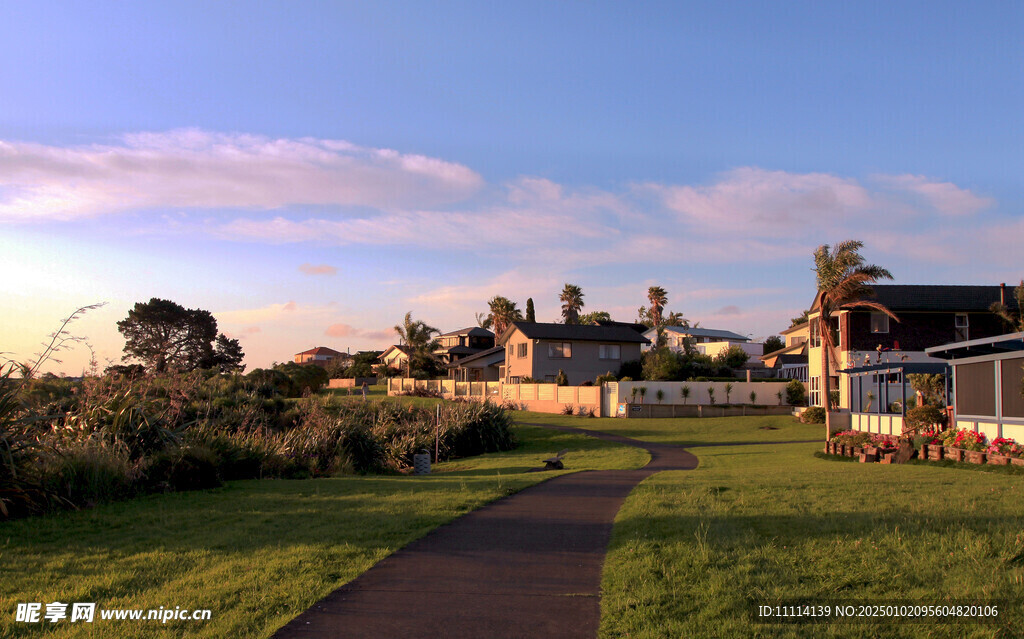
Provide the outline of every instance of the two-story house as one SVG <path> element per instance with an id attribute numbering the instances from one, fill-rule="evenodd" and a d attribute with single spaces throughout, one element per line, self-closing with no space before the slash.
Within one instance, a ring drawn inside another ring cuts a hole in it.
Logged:
<path id="1" fill-rule="evenodd" d="M 588 381 L 593 382 L 599 376 L 608 372 L 615 374 L 623 362 L 640 360 L 641 346 L 649 343 L 648 339 L 631 328 L 622 326 L 578 325 L 546 323 L 513 322 L 498 339 L 498 344 L 505 347 L 505 364 L 501 379 L 506 383 L 519 383 L 522 378 L 529 377 L 537 380 L 554 381 L 559 371 L 564 371 L 570 385 L 578 385 Z"/>
<path id="2" fill-rule="evenodd" d="M 326 367 L 332 362 L 336 360 L 350 360 L 352 356 L 329 348 L 320 346 L 312 349 L 295 354 L 293 358 L 294 363 L 314 365 L 322 367 Z"/>
<path id="3" fill-rule="evenodd" d="M 836 357 L 831 360 L 830 389 L 840 391 L 839 408 L 849 409 L 851 392 L 848 375 L 835 372 L 855 367 L 896 362 L 942 362 L 925 353 L 925 349 L 948 343 L 1001 335 L 1009 330 L 1002 320 L 988 310 L 995 301 L 1016 306 L 1004 286 L 918 285 L 873 285 L 874 296 L 868 299 L 880 303 L 897 315 L 898 322 L 883 313 L 866 310 L 841 310 L 838 314 L 838 325 L 832 326 L 837 348 Z M 809 378 L 809 404 L 824 406 L 821 393 L 822 358 L 818 306 L 816 300 L 809 316 L 808 366 Z"/>
<path id="4" fill-rule="evenodd" d="M 796 379 L 808 383 L 808 345 L 810 330 L 808 321 L 793 326 L 779 334 L 785 338 L 785 346 L 781 349 L 762 355 L 760 359 L 766 367 L 775 370 L 779 378 L 788 379 Z"/>
<path id="5" fill-rule="evenodd" d="M 444 365 L 453 364 L 461 358 L 476 354 L 495 346 L 495 334 L 489 330 L 478 327 L 469 327 L 443 334 L 438 336 L 439 348 L 433 352 Z"/>
<path id="6" fill-rule="evenodd" d="M 699 353 L 713 357 L 734 346 L 740 348 L 753 358 L 759 358 L 763 353 L 763 344 L 751 342 L 750 338 L 727 330 L 701 328 L 697 327 L 666 326 L 662 327 L 666 340 L 666 346 L 671 350 L 677 352 L 684 352 L 688 343 Z M 655 346 L 657 339 L 657 329 L 651 328 L 642 333 L 650 342 L 650 347 Z"/>

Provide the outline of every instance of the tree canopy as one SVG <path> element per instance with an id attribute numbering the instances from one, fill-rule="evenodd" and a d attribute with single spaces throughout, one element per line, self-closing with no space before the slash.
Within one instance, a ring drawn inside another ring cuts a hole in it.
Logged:
<path id="1" fill-rule="evenodd" d="M 566 283 L 560 295 L 559 299 L 562 303 L 562 316 L 565 324 L 579 324 L 579 313 L 584 305 L 583 299 L 584 295 L 580 287 L 577 285 Z"/>
<path id="2" fill-rule="evenodd" d="M 187 309 L 174 302 L 153 297 L 149 302 L 137 302 L 125 319 L 117 323 L 119 332 L 126 338 L 123 360 L 137 359 L 156 374 L 171 370 L 193 370 L 199 368 L 222 367 L 226 370 L 239 370 L 244 354 L 239 343 L 217 332 L 217 321 L 210 312 L 202 309 Z"/>
<path id="3" fill-rule="evenodd" d="M 512 322 L 523 320 L 522 313 L 517 307 L 516 303 L 505 297 L 501 296 L 494 296 L 488 301 L 489 313 L 486 323 L 489 324 L 484 328 L 490 328 L 494 333 L 498 338 Z"/>

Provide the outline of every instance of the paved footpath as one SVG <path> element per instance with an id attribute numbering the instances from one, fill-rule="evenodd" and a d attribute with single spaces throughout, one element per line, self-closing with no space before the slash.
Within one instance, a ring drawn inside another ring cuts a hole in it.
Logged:
<path id="1" fill-rule="evenodd" d="M 697 468 L 697 458 L 680 447 L 639 441 L 594 431 L 560 428 L 647 449 L 653 458 L 643 469 L 624 471 L 587 471 L 557 477 L 485 506 L 435 530 L 382 560 L 361 576 L 332 593 L 280 629 L 274 636 L 281 639 L 351 637 L 458 637 L 475 638 L 534 637 L 597 637 L 600 616 L 601 572 L 615 517 L 629 492 L 643 479 L 662 470 L 687 470 Z"/>

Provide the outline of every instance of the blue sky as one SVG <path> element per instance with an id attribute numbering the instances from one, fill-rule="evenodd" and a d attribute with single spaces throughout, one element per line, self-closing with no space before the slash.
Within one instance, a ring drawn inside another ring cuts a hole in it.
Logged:
<path id="1" fill-rule="evenodd" d="M 534 297 L 542 321 L 558 317 L 557 293 L 566 281 L 582 285 L 588 310 L 609 310 L 616 319 L 632 320 L 652 283 L 669 290 L 669 306 L 703 325 L 762 337 L 783 330 L 814 294 L 810 255 L 817 244 L 861 238 L 868 260 L 890 268 L 899 283 L 993 284 L 1022 278 L 1018 239 L 1024 236 L 1022 31 L 1024 8 L 1018 3 L 601 3 L 591 2 L 443 3 L 53 3 L 9 3 L 0 10 L 0 263 L 7 276 L 0 284 L 0 350 L 27 360 L 59 319 L 81 304 L 108 301 L 74 327 L 94 344 L 101 361 L 119 359 L 122 342 L 113 325 L 134 303 L 156 296 L 213 311 L 224 331 L 241 338 L 252 368 L 315 345 L 357 349 L 383 347 L 405 310 L 446 331 L 472 324 L 490 296 Z M 79 348 L 53 369 L 77 373 L 88 354 Z"/>

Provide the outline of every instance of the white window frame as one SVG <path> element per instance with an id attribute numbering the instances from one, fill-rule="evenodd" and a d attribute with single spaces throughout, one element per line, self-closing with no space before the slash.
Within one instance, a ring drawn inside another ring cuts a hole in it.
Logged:
<path id="1" fill-rule="evenodd" d="M 526 358 L 528 354 L 528 343 L 517 343 L 516 356 L 518 358 Z"/>
<path id="2" fill-rule="evenodd" d="M 969 317 L 967 313 L 955 313 L 954 325 L 955 337 L 957 341 L 966 341 L 970 339 L 969 334 Z"/>

